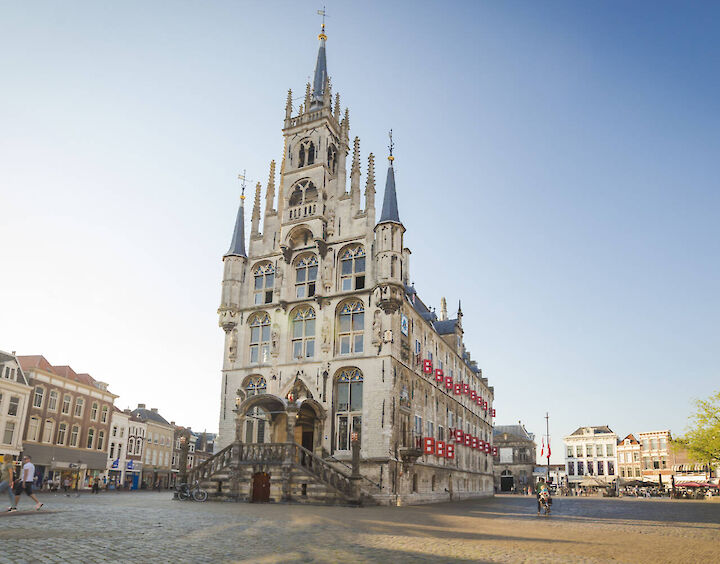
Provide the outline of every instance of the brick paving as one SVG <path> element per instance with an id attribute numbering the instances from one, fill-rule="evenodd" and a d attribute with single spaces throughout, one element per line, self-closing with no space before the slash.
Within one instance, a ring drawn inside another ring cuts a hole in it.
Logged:
<path id="1" fill-rule="evenodd" d="M 537 517 L 534 498 L 509 496 L 450 504 L 404 507 L 331 507 L 273 504 L 200 503 L 172 501 L 170 493 L 123 493 L 83 494 L 78 498 L 52 494 L 39 495 L 46 507 L 35 513 L 30 502 L 22 497 L 19 513 L 0 515 L 0 563 L 47 562 L 157 562 L 161 563 L 222 562 L 272 563 L 319 562 L 589 562 L 720 562 L 720 503 L 698 501 L 556 498 L 552 517 Z"/>

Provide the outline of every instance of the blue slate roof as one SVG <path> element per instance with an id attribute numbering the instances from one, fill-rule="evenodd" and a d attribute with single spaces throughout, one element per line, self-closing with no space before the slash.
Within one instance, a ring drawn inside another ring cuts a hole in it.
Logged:
<path id="1" fill-rule="evenodd" d="M 399 217 L 395 184 L 394 170 L 391 162 L 388 169 L 382 210 L 379 222 L 377 223 L 392 222 L 402 224 Z"/>
<path id="2" fill-rule="evenodd" d="M 318 53 L 314 76 L 313 87 L 313 107 L 316 103 L 322 105 L 327 71 L 325 39 L 321 37 Z"/>
<path id="3" fill-rule="evenodd" d="M 245 249 L 244 220 L 244 199 L 242 199 L 239 207 L 233 234 L 229 250 L 226 253 L 223 258 L 231 256 L 247 257 Z"/>

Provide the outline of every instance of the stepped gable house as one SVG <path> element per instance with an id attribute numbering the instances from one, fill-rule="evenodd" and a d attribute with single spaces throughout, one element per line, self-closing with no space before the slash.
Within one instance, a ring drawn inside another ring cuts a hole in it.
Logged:
<path id="1" fill-rule="evenodd" d="M 326 34 L 322 30 L 314 76 L 299 107 L 294 107 L 292 92 L 288 92 L 283 131 L 284 147 L 278 178 L 272 161 L 263 204 L 260 183 L 255 190 L 249 237 L 245 235 L 243 195 L 229 249 L 225 255 L 219 322 L 225 334 L 218 446 L 220 453 L 196 474 L 201 477 L 224 470 L 235 477 L 228 494 L 237 498 L 330 500 L 348 497 L 345 478 L 350 473 L 353 440 L 359 444 L 359 491 L 380 503 L 416 503 L 492 495 L 493 490 L 492 429 L 494 392 L 464 346 L 461 308 L 449 319 L 444 298 L 439 317 L 427 307 L 409 281 L 410 250 L 404 246 L 405 229 L 399 211 L 394 158 L 390 150 L 379 219 L 376 215 L 375 156 L 368 154 L 363 188 L 359 138 L 351 139 L 349 111 L 341 108 L 339 93 L 332 96 L 326 61 Z M 226 468 L 237 464 L 234 474 Z"/>

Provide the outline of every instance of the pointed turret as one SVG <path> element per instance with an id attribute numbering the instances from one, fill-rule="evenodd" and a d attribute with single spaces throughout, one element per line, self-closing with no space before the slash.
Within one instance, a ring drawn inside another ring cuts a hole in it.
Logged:
<path id="1" fill-rule="evenodd" d="M 447 305 L 446 298 L 442 296 L 441 301 L 441 307 L 440 320 L 443 321 L 448 319 L 447 314 Z"/>
<path id="2" fill-rule="evenodd" d="M 292 91 L 290 88 L 288 91 L 286 103 L 286 120 L 290 120 L 292 116 L 292 111 L 293 107 L 292 100 Z"/>
<path id="3" fill-rule="evenodd" d="M 336 93 L 335 97 L 334 116 L 335 119 L 339 124 L 340 120 L 340 111 L 341 113 L 340 104 L 340 94 Z"/>
<path id="4" fill-rule="evenodd" d="M 351 209 L 353 215 L 359 212 L 360 202 L 360 189 L 359 185 L 361 172 L 360 171 L 360 142 L 359 137 L 355 137 L 353 147 L 353 155 L 350 178 L 351 180 L 350 192 L 351 200 Z"/>
<path id="5" fill-rule="evenodd" d="M 258 182 L 256 186 L 255 198 L 254 203 L 252 214 L 251 223 L 251 239 L 259 236 L 260 211 L 261 191 L 261 184 Z"/>
<path id="6" fill-rule="evenodd" d="M 320 42 L 314 76 L 313 85 L 312 105 L 310 109 L 322 108 L 327 76 L 326 49 L 326 43 L 327 37 L 325 34 L 325 26 L 323 22 L 321 32 L 318 36 Z"/>
<path id="7" fill-rule="evenodd" d="M 395 183 L 395 178 L 393 165 L 394 157 L 392 154 L 393 145 L 391 140 L 390 150 L 390 154 L 388 158 L 389 164 L 386 180 L 382 211 L 380 219 L 378 223 L 391 222 L 397 223 L 402 225 L 399 216 Z"/>
<path id="8" fill-rule="evenodd" d="M 240 203 L 237 215 L 233 234 L 229 250 L 227 252 L 222 258 L 232 257 L 231 256 L 248 258 L 247 257 L 245 242 L 244 217 L 244 203 L 245 197 L 243 193 L 240 199 Z"/>
<path id="9" fill-rule="evenodd" d="M 273 206 L 275 197 L 275 162 L 273 159 L 270 164 L 270 169 L 268 182 L 267 186 L 266 197 L 266 206 L 265 215 L 271 215 L 275 213 Z"/>
<path id="10" fill-rule="evenodd" d="M 365 192 L 365 210 L 369 218 L 368 225 L 373 225 L 375 220 L 375 183 L 374 160 L 374 156 L 371 152 L 368 157 L 368 168 Z"/>

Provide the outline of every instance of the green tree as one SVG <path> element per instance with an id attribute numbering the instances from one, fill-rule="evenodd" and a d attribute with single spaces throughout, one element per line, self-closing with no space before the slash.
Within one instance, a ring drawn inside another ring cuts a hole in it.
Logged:
<path id="1" fill-rule="evenodd" d="M 700 462 L 716 465 L 720 463 L 720 390 L 707 399 L 696 401 L 697 412 L 691 417 L 691 427 L 685 435 L 676 439 L 674 443 L 687 449 L 691 457 Z"/>

